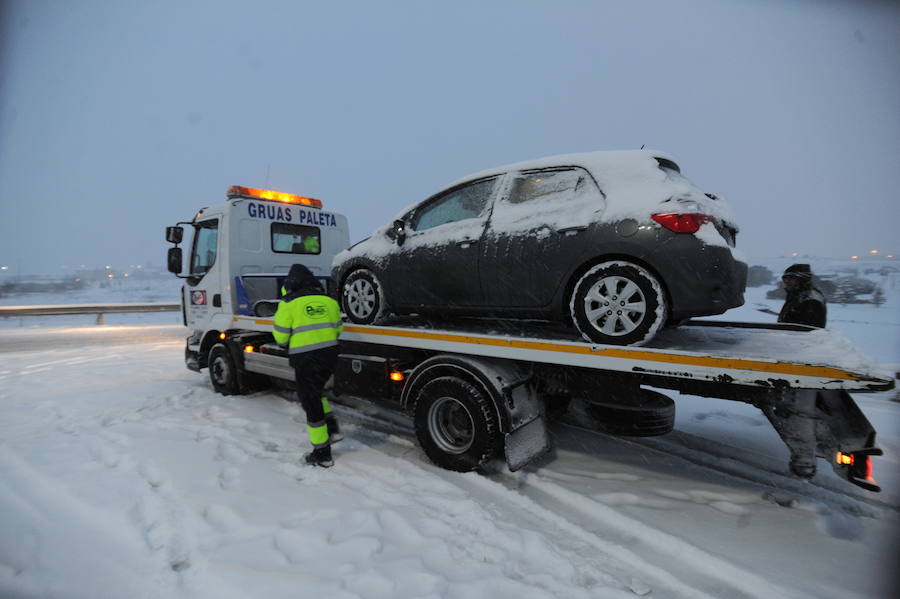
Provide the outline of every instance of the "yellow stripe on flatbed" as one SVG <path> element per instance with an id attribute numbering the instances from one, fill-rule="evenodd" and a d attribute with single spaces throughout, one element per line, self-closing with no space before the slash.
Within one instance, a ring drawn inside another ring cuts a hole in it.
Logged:
<path id="1" fill-rule="evenodd" d="M 622 348 L 598 347 L 580 343 L 563 344 L 544 341 L 536 341 L 510 338 L 477 336 L 442 332 L 436 333 L 412 329 L 367 327 L 345 325 L 344 332 L 378 335 L 390 337 L 461 343 L 488 346 L 589 355 L 680 365 L 707 367 L 731 370 L 739 370 L 788 375 L 815 377 L 824 379 L 857 381 L 863 379 L 859 374 L 832 367 L 790 363 L 715 357 Z"/>
<path id="2" fill-rule="evenodd" d="M 233 317 L 233 321 L 250 321 L 254 323 L 260 325 L 273 325 L 273 319 L 261 319 L 253 318 L 237 317 Z"/>

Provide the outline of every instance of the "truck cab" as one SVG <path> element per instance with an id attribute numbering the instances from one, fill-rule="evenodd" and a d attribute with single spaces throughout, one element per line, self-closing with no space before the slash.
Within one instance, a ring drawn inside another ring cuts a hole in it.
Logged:
<path id="1" fill-rule="evenodd" d="M 197 371 L 207 365 L 209 351 L 222 334 L 239 329 L 271 330 L 271 323 L 257 321 L 257 317 L 272 316 L 279 300 L 282 282 L 293 264 L 302 263 L 318 277 L 328 292 L 334 292 L 329 274 L 334 256 L 349 245 L 348 223 L 345 216 L 324 210 L 321 200 L 287 193 L 233 185 L 227 192 L 227 202 L 199 210 L 192 219 L 167 228 L 166 239 L 175 245 L 168 252 L 168 269 L 184 280 L 181 297 L 184 324 L 192 330 L 186 349 L 187 366 Z M 183 225 L 190 225 L 189 254 L 185 258 L 179 245 L 185 238 Z"/>

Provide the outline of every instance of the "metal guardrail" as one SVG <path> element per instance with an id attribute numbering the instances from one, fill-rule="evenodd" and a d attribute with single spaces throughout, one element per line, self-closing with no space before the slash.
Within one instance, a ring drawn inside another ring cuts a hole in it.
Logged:
<path id="1" fill-rule="evenodd" d="M 111 304 L 81 304 L 14 306 L 0 306 L 0 317 L 61 315 L 84 314 L 97 314 L 97 324 L 104 324 L 104 314 L 117 313 L 162 312 L 181 311 L 181 303 L 115 303 Z"/>

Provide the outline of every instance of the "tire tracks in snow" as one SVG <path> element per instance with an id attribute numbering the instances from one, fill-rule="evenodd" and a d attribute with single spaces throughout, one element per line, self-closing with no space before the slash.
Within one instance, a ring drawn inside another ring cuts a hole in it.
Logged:
<path id="1" fill-rule="evenodd" d="M 433 469 L 436 475 L 475 498 L 476 503 L 508 519 L 511 506 L 527 517 L 531 526 L 542 531 L 558 531 L 553 542 L 579 556 L 592 556 L 581 565 L 589 570 L 591 561 L 603 564 L 606 574 L 612 569 L 620 586 L 641 597 L 655 590 L 665 592 L 664 596 L 704 599 L 723 597 L 810 597 L 803 593 L 786 589 L 677 537 L 643 523 L 609 506 L 574 492 L 540 474 L 526 473 L 509 473 L 502 465 L 495 473 L 486 475 L 451 473 L 433 466 L 415 445 L 399 451 L 385 445 L 384 437 L 375 437 L 371 430 L 358 427 L 354 434 L 370 441 L 373 447 L 405 461 L 407 467 Z M 389 420 L 379 418 L 373 405 L 360 420 L 368 427 L 376 426 L 388 433 L 414 436 L 412 426 L 398 426 L 396 414 Z M 339 398 L 332 403 L 340 407 L 345 398 Z M 346 417 L 354 419 L 356 412 L 347 412 Z"/>
<path id="2" fill-rule="evenodd" d="M 865 495 L 857 494 L 849 482 L 819 477 L 809 481 L 797 478 L 786 472 L 778 469 L 782 462 L 764 455 L 749 453 L 745 450 L 682 431 L 674 431 L 667 436 L 651 438 L 615 438 L 625 444 L 632 444 L 668 457 L 676 456 L 690 463 L 726 475 L 767 487 L 772 501 L 788 507 L 803 501 L 819 504 L 829 509 L 870 518 L 880 518 L 885 514 L 900 515 L 900 506 L 873 494 Z M 829 467 L 824 460 L 819 460 L 817 465 L 820 469 Z M 572 425 L 567 425 L 589 433 L 602 434 Z"/>

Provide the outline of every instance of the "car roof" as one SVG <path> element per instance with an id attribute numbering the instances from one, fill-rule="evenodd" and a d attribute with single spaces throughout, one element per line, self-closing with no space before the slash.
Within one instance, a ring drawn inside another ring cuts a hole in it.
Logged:
<path id="1" fill-rule="evenodd" d="M 682 175 L 673 176 L 661 167 L 668 167 L 680 172 L 674 159 L 667 153 L 654 150 L 626 150 L 622 151 L 602 151 L 557 155 L 514 163 L 481 171 L 459 179 L 446 189 L 487 177 L 515 171 L 560 167 L 581 167 L 591 173 L 604 196 L 606 205 L 602 217 L 609 222 L 626 218 L 646 219 L 652 213 L 668 202 L 676 201 L 667 205 L 677 212 L 694 205 L 702 206 L 704 212 L 731 223 L 734 219 L 726 201 L 721 198 L 713 201 L 698 187 Z"/>
<path id="2" fill-rule="evenodd" d="M 655 158 L 660 158 L 673 162 L 673 158 L 664 152 L 652 150 L 622 150 L 620 151 L 599 151 L 556 155 L 518 162 L 483 170 L 461 178 L 451 184 L 453 186 L 482 178 L 501 174 L 512 171 L 528 170 L 564 166 L 575 166 L 584 168 L 590 172 L 596 177 L 603 178 L 601 174 L 619 171 L 623 173 L 646 169 L 649 165 L 655 169 L 659 165 Z"/>

